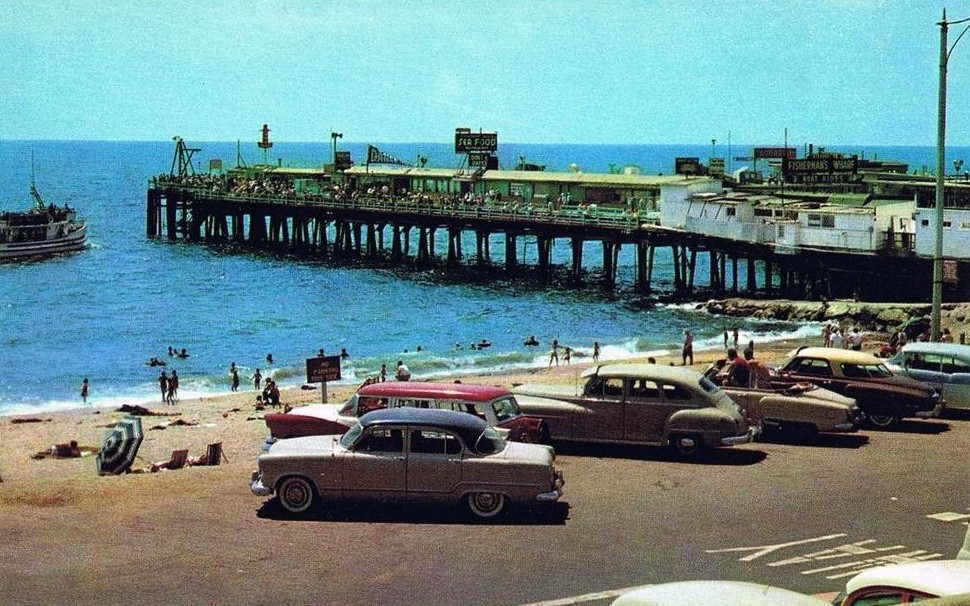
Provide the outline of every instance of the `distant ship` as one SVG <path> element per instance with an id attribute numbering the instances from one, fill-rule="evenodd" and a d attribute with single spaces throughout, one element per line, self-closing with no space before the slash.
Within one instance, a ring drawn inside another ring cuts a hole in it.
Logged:
<path id="1" fill-rule="evenodd" d="M 86 224 L 76 218 L 76 212 L 66 205 L 59 207 L 53 204 L 46 204 L 32 181 L 29 191 L 35 202 L 34 208 L 26 211 L 0 213 L 0 261 L 45 256 L 84 249 L 86 241 Z"/>

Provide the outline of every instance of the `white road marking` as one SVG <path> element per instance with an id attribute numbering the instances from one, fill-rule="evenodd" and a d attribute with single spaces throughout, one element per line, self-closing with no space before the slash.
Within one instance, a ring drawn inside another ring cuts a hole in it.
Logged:
<path id="1" fill-rule="evenodd" d="M 710 550 L 705 551 L 710 554 L 734 552 L 753 551 L 753 553 L 743 557 L 738 561 L 749 562 L 779 550 L 789 547 L 839 538 L 847 536 L 845 533 L 831 535 L 772 545 L 768 545 Z"/>

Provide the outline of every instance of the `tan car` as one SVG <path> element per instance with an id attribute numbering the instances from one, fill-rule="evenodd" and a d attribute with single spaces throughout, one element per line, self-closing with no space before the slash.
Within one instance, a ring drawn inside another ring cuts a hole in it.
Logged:
<path id="1" fill-rule="evenodd" d="M 250 481 L 250 489 L 257 496 L 277 495 L 283 508 L 292 513 L 303 513 L 323 502 L 430 503 L 465 503 L 473 514 L 481 518 L 492 518 L 502 513 L 507 504 L 545 503 L 558 500 L 562 494 L 563 476 L 554 464 L 555 454 L 550 446 L 507 441 L 478 416 L 454 411 L 403 407 L 379 410 L 365 414 L 344 435 L 310 436 L 278 440 L 258 461 L 258 467 Z"/>
<path id="2" fill-rule="evenodd" d="M 809 438 L 820 432 L 855 432 L 864 421 L 864 415 L 854 399 L 806 382 L 794 382 L 754 388 L 731 386 L 727 385 L 726 360 L 720 360 L 705 371 L 705 376 L 718 385 L 744 410 L 750 422 L 762 426 L 763 431 L 779 431 L 791 435 Z"/>
<path id="3" fill-rule="evenodd" d="M 523 385 L 513 389 L 522 412 L 546 420 L 552 441 L 610 442 L 670 446 L 682 456 L 695 456 L 705 447 L 721 447 L 750 442 L 759 431 L 758 427 L 750 426 L 738 406 L 727 393 L 697 371 L 688 368 L 648 364 L 603 364 L 583 371 L 579 388 L 571 385 Z"/>

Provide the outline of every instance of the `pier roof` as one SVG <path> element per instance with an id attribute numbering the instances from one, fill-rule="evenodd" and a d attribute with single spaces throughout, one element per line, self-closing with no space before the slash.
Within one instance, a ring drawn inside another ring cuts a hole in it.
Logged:
<path id="1" fill-rule="evenodd" d="M 684 175 L 657 175 L 540 171 L 500 170 L 487 170 L 477 178 L 484 182 L 509 182 L 554 183 L 590 187 L 607 187 L 655 189 L 665 185 L 686 185 L 714 181 L 707 177 L 688 177 Z M 407 166 L 354 166 L 344 171 L 344 176 L 378 176 L 441 179 L 470 178 L 471 173 L 454 169 L 438 168 L 422 168 Z"/>

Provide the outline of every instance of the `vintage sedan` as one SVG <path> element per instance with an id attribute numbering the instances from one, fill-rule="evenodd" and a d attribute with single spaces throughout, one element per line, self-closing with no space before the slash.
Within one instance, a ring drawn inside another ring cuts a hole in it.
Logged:
<path id="1" fill-rule="evenodd" d="M 608 442 L 670 446 L 683 456 L 695 456 L 702 448 L 728 446 L 752 441 L 760 428 L 749 425 L 737 404 L 721 389 L 697 371 L 688 368 L 647 364 L 616 364 L 595 365 L 582 373 L 581 387 L 548 385 L 522 385 L 513 389 L 523 412 L 546 420 L 552 441 Z"/>
<path id="2" fill-rule="evenodd" d="M 868 353 L 837 348 L 803 347 L 794 351 L 778 370 L 778 381 L 806 381 L 854 399 L 865 414 L 868 422 L 877 427 L 884 428 L 895 427 L 903 417 L 931 418 L 939 416 L 943 406 L 942 398 L 931 385 L 909 378 L 895 375 L 885 366 L 884 361 Z"/>
<path id="3" fill-rule="evenodd" d="M 865 570 L 849 580 L 844 591 L 832 602 L 836 606 L 870 606 L 876 604 L 904 604 L 914 602 L 922 603 L 929 598 L 970 594 L 970 560 L 936 560 L 886 565 Z"/>
<path id="4" fill-rule="evenodd" d="M 467 413 L 403 407 L 373 411 L 363 415 L 351 429 L 341 436 L 312 436 L 278 440 L 267 453 L 260 456 L 250 482 L 250 490 L 259 497 L 276 494 L 282 507 L 293 513 L 305 512 L 319 503 L 345 501 L 388 503 L 465 503 L 472 513 L 481 518 L 491 518 L 500 514 L 508 503 L 545 503 L 558 500 L 563 493 L 563 475 L 554 465 L 555 455 L 550 446 L 510 442 L 501 436 L 483 420 Z"/>
<path id="5" fill-rule="evenodd" d="M 727 385 L 727 360 L 723 359 L 711 365 L 705 372 L 705 376 L 718 385 L 744 410 L 750 422 L 761 425 L 764 431 L 773 430 L 806 437 L 822 432 L 856 432 L 865 418 L 854 399 L 806 382 L 794 382 L 784 385 L 776 383 L 752 388 Z"/>
<path id="6" fill-rule="evenodd" d="M 719 580 L 705 581 L 698 580 L 664 583 L 636 588 L 624 593 L 612 602 L 612 606 L 812 606 L 832 606 L 827 602 L 815 597 L 772 586 L 740 581 Z"/>
<path id="7" fill-rule="evenodd" d="M 933 385 L 941 394 L 948 409 L 970 410 L 970 346 L 960 344 L 932 342 L 915 342 L 904 345 L 898 353 L 886 361 L 886 366 L 894 372 Z"/>
<path id="8" fill-rule="evenodd" d="M 343 404 L 314 404 L 295 408 L 286 413 L 265 414 L 264 420 L 273 439 L 315 435 L 342 434 L 355 424 L 359 417 L 374 410 L 406 406 L 467 412 L 483 419 L 513 441 L 548 443 L 548 429 L 541 419 L 522 414 L 515 397 L 507 388 L 474 384 L 397 381 L 373 383 L 363 386 Z"/>

